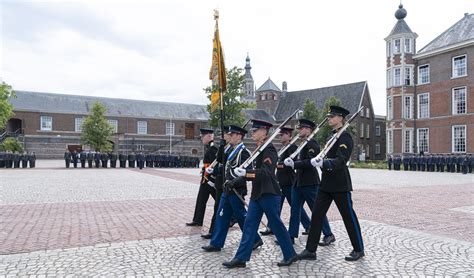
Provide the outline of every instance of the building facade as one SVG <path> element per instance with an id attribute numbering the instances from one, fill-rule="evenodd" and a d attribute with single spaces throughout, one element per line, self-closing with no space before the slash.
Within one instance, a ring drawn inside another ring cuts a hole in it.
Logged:
<path id="1" fill-rule="evenodd" d="M 388 154 L 419 153 L 474 153 L 474 95 L 473 91 L 474 53 L 474 14 L 465 14 L 463 18 L 437 37 L 418 52 L 416 46 L 417 34 L 413 32 L 404 20 L 407 13 L 401 4 L 395 14 L 397 22 L 386 39 L 387 87 L 387 107 L 386 146 Z"/>

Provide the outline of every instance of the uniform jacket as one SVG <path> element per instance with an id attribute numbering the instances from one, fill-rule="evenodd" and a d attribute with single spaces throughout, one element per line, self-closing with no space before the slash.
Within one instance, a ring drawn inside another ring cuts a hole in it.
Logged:
<path id="1" fill-rule="evenodd" d="M 216 145 L 215 145 L 213 141 L 210 142 L 210 143 L 206 145 L 203 160 L 203 166 L 201 170 L 202 175 L 201 182 L 201 183 L 205 183 L 206 179 L 204 179 L 205 176 L 207 179 L 208 174 L 205 171 L 206 168 L 216 159 L 216 155 L 218 151 L 218 149 Z"/>
<path id="2" fill-rule="evenodd" d="M 344 131 L 336 142 L 327 154 L 327 156 L 324 160 L 322 170 L 321 190 L 328 192 L 341 192 L 352 191 L 352 186 L 351 179 L 348 168 L 346 164 L 350 159 L 353 147 L 353 140 L 351 136 L 348 132 Z"/>
<path id="3" fill-rule="evenodd" d="M 283 161 L 288 157 L 295 151 L 296 151 L 297 147 L 297 146 L 293 144 L 278 158 L 277 167 L 277 177 L 280 187 L 285 186 L 291 186 L 294 184 L 295 180 L 295 172 L 291 167 L 283 165 Z"/>
<path id="4" fill-rule="evenodd" d="M 250 157 L 250 152 L 246 149 L 245 144 L 237 150 L 238 145 L 232 147 L 229 152 L 226 158 L 225 168 L 224 170 L 225 176 L 223 180 L 228 181 L 236 179 L 236 177 L 233 172 L 234 169 L 238 167 Z M 233 186 L 241 196 L 245 196 L 247 194 L 247 190 L 245 178 L 241 178 L 236 181 Z M 234 194 L 234 191 L 231 191 L 227 194 Z M 251 166 L 246 169 L 249 170 Z"/>
<path id="5" fill-rule="evenodd" d="M 313 139 L 311 138 L 299 154 L 299 159 L 294 162 L 294 168 L 296 171 L 296 178 L 295 180 L 296 186 L 307 186 L 311 185 L 315 186 L 320 184 L 320 180 L 319 175 L 315 167 L 311 166 L 310 159 L 319 154 L 320 150 L 319 144 Z"/>
<path id="6" fill-rule="evenodd" d="M 276 164 L 277 166 L 278 155 L 276 149 L 271 142 L 259 155 L 254 162 L 255 168 L 252 170 L 248 170 L 246 175 L 246 179 L 252 181 L 252 190 L 250 198 L 253 200 L 257 200 L 264 194 L 281 195 L 281 190 L 279 184 L 278 186 L 277 178 L 275 174 Z"/>

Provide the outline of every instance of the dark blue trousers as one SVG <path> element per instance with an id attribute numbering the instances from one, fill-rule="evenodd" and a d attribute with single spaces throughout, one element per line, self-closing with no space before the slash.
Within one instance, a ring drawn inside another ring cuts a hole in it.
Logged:
<path id="1" fill-rule="evenodd" d="M 312 186 L 299 186 L 301 187 L 294 186 L 292 189 L 292 198 L 291 211 L 290 218 L 289 231 L 290 236 L 294 238 L 298 238 L 299 230 L 299 224 L 301 220 L 301 210 L 302 212 L 304 202 L 306 201 L 312 210 L 313 215 L 314 213 L 314 205 L 319 186 L 310 185 Z M 325 236 L 332 235 L 332 232 L 327 218 L 325 215 L 323 223 L 323 233 Z"/>
<path id="2" fill-rule="evenodd" d="M 286 199 L 291 207 L 292 203 L 291 204 L 292 197 L 291 199 L 293 185 L 291 186 L 283 185 L 282 187 L 281 185 L 282 192 L 283 194 L 281 198 L 280 210 L 280 214 L 281 216 L 281 211 L 286 197 Z M 312 221 L 310 219 L 304 208 L 302 208 L 301 211 L 301 223 L 306 231 L 307 230 L 308 230 Z"/>
<path id="3" fill-rule="evenodd" d="M 281 196 L 269 194 L 264 194 L 257 200 L 250 200 L 247 217 L 245 221 L 242 238 L 238 249 L 235 256 L 238 260 L 245 261 L 249 261 L 251 256 L 253 246 L 257 236 L 258 236 L 257 232 L 263 213 L 267 216 L 269 228 L 272 230 L 278 241 L 285 260 L 288 260 L 294 257 L 296 253 L 291 242 L 290 237 L 283 223 L 280 218 L 280 213 L 278 205 L 281 200 Z"/>
<path id="4" fill-rule="evenodd" d="M 237 222 L 241 230 L 243 230 L 244 224 L 247 214 L 245 207 L 241 200 L 234 194 L 230 194 L 222 193 L 217 212 L 215 227 L 212 233 L 212 237 L 210 243 L 213 247 L 223 248 L 227 234 L 229 229 L 229 225 L 232 217 L 233 216 Z M 258 235 L 256 230 L 255 235 L 256 241 L 259 241 L 261 239 Z"/>

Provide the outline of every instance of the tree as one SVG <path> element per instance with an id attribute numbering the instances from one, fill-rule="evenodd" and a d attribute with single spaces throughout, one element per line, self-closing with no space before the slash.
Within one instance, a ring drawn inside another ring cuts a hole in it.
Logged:
<path id="1" fill-rule="evenodd" d="M 14 152 L 21 153 L 23 152 L 23 148 L 16 138 L 11 137 L 7 137 L 0 145 L 0 151 L 10 151 Z"/>
<path id="2" fill-rule="evenodd" d="M 91 110 L 92 114 L 85 118 L 81 126 L 82 130 L 81 140 L 84 144 L 88 145 L 95 150 L 103 152 L 108 152 L 112 150 L 112 144 L 108 141 L 113 132 L 113 128 L 108 122 L 104 115 L 106 111 L 106 107 L 99 102 L 95 102 Z"/>
<path id="3" fill-rule="evenodd" d="M 240 126 L 244 124 L 245 120 L 245 117 L 242 109 L 250 108 L 251 106 L 247 104 L 240 101 L 240 98 L 244 96 L 244 93 L 241 89 L 244 83 L 244 75 L 241 68 L 233 67 L 232 69 L 226 70 L 227 80 L 227 91 L 224 92 L 224 125 L 228 125 L 231 124 Z M 207 109 L 210 115 L 209 120 L 209 126 L 214 127 L 218 127 L 220 124 L 220 109 L 218 108 L 211 112 L 211 104 L 208 104 Z M 211 99 L 212 86 L 205 88 L 204 90 L 209 100 Z"/>
<path id="4" fill-rule="evenodd" d="M 4 129 L 9 119 L 14 115 L 13 110 L 13 105 L 7 99 L 12 98 L 17 97 L 12 89 L 12 87 L 4 82 L 3 81 L 0 85 L 0 130 Z"/>

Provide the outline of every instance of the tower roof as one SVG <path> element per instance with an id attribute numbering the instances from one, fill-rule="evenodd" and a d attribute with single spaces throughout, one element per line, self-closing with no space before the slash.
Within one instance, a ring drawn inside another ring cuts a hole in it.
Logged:
<path id="1" fill-rule="evenodd" d="M 468 41 L 474 39 L 474 14 L 470 14 L 466 13 L 462 19 L 457 22 L 429 43 L 419 51 L 418 50 L 417 54 L 421 54 L 433 51 L 463 42 Z"/>
<path id="2" fill-rule="evenodd" d="M 397 34 L 408 33 L 413 33 L 412 31 L 404 19 L 407 15 L 407 11 L 402 7 L 404 6 L 400 4 L 398 9 L 395 13 L 395 16 L 398 21 L 397 22 L 393 28 L 389 35 L 389 37 Z"/>
<path id="3" fill-rule="evenodd" d="M 257 91 L 274 91 L 281 92 L 281 91 L 275 83 L 269 77 L 267 81 L 262 85 L 260 87 Z"/>

